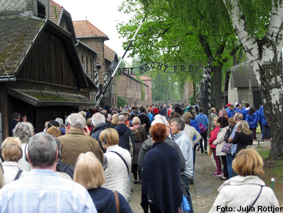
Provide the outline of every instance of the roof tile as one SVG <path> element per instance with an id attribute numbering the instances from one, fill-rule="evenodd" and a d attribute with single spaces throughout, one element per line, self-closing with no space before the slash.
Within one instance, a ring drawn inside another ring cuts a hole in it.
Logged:
<path id="1" fill-rule="evenodd" d="M 104 54 L 105 58 L 111 62 L 114 60 L 115 55 L 115 51 L 111 49 L 111 48 L 104 44 Z"/>
<path id="2" fill-rule="evenodd" d="M 91 23 L 87 20 L 82 20 L 78 21 L 73 21 L 73 26 L 74 24 L 75 31 L 77 38 L 86 37 L 107 37 L 107 35 L 105 34 Z"/>
<path id="3" fill-rule="evenodd" d="M 58 25 L 60 20 L 61 14 L 64 8 L 60 5 L 52 0 L 50 0 L 49 5 L 49 19 L 53 22 Z"/>

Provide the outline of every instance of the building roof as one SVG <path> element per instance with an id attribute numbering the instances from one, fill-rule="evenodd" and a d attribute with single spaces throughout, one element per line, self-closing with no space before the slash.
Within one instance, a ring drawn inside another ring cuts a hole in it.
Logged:
<path id="1" fill-rule="evenodd" d="M 111 62 L 114 60 L 115 56 L 115 51 L 111 49 L 111 48 L 104 44 L 104 53 L 105 59 L 106 59 Z"/>
<path id="2" fill-rule="evenodd" d="M 77 38 L 90 37 L 105 37 L 107 41 L 109 39 L 107 35 L 105 34 L 91 23 L 87 20 L 81 20 L 79 21 L 73 21 L 73 26 L 74 24 L 75 31 Z"/>
<path id="3" fill-rule="evenodd" d="M 77 105 L 75 106 L 86 105 L 93 105 L 96 103 L 95 102 L 82 95 L 74 93 L 75 94 L 56 92 L 46 91 L 24 90 L 8 88 L 8 94 L 29 104 L 33 106 L 72 106 Z"/>
<path id="4" fill-rule="evenodd" d="M 77 43 L 75 31 L 73 24 L 71 15 L 68 11 L 64 9 L 65 8 L 52 0 L 50 0 L 49 3 L 49 20 L 53 22 L 57 25 L 63 28 L 72 34 L 72 36 L 75 44 L 76 43 Z"/>
<path id="5" fill-rule="evenodd" d="M 60 5 L 54 1 L 52 0 L 50 0 L 49 3 L 49 19 L 56 24 L 59 25 L 59 24 L 61 17 L 62 12 L 64 8 Z"/>
<path id="6" fill-rule="evenodd" d="M 143 83 L 145 86 L 149 87 L 149 85 L 143 82 L 139 81 L 136 77 L 136 75 L 129 75 L 129 74 L 125 72 L 121 75 L 124 75 L 133 80 L 141 84 Z M 143 81 L 142 78 L 141 80 Z"/>
<path id="7" fill-rule="evenodd" d="M 93 82 L 90 82 L 82 68 L 81 64 L 79 60 L 75 46 L 72 39 L 72 34 L 71 34 L 49 20 L 47 19 L 42 19 L 21 15 L 12 16 L 0 17 L 0 38 L 1 36 L 0 45 L 0 79 L 3 79 L 5 81 L 9 81 L 17 77 L 18 73 L 23 65 L 23 63 L 29 54 L 31 49 L 32 49 L 43 31 L 46 30 L 56 36 L 57 36 L 65 43 L 64 48 L 71 54 L 67 54 L 70 56 L 70 62 L 72 62 L 74 74 L 76 77 L 78 84 L 83 88 L 89 87 L 91 89 L 97 89 Z"/>
<path id="8" fill-rule="evenodd" d="M 140 78 L 144 81 L 146 81 L 153 80 L 147 76 L 140 76 Z"/>
<path id="9" fill-rule="evenodd" d="M 45 25 L 45 21 L 40 19 L 27 17 L 28 16 L 12 16 L 8 17 L 0 17 L 0 38 L 1 36 L 0 44 L 1 48 L 0 49 L 0 76 L 10 75 L 14 75 L 24 58 L 34 41 L 33 41 L 37 36 L 42 27 Z"/>
<path id="10" fill-rule="evenodd" d="M 240 64 L 234 66 L 230 68 L 231 72 L 232 72 L 232 76 L 234 83 L 234 87 L 241 88 L 245 87 L 249 87 L 249 80 L 251 81 L 252 87 L 258 87 L 258 83 L 254 74 L 250 61 L 247 61 Z"/>

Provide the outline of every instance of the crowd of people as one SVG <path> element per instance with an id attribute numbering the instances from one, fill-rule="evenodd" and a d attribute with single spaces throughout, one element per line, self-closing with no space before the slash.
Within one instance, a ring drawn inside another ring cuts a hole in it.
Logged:
<path id="1" fill-rule="evenodd" d="M 225 181 L 219 189 L 219 194 L 210 212 L 226 212 L 218 206 L 238 208 L 240 201 L 234 199 L 240 199 L 239 191 L 251 184 L 252 191 L 245 194 L 253 198 L 259 185 L 261 196 L 258 200 L 263 200 L 270 194 L 263 204 L 276 208 L 280 206 L 272 190 L 264 186 L 264 182 L 257 176 L 262 174 L 263 161 L 256 151 L 248 148 L 256 138 L 256 129 L 259 121 L 262 127 L 262 140 L 270 140 L 270 131 L 264 116 L 263 106 L 257 112 L 246 103 L 246 107 L 242 108 L 241 104 L 236 102 L 235 107 L 230 103 L 218 112 L 214 107 L 211 111 L 211 117 L 213 128 L 209 136 L 209 118 L 204 112 L 203 108 L 198 105 L 189 106 L 160 104 L 142 107 L 126 106 L 118 109 L 98 108 L 73 113 L 63 118 L 57 118 L 45 122 L 43 131 L 35 134 L 33 126 L 25 116 L 22 122 L 20 113 L 13 113 L 13 120 L 9 126 L 9 132 L 10 136 L 3 141 L 0 154 L 2 162 L 0 172 L 0 212 L 132 212 L 129 204 L 133 190 L 131 184 L 131 175 L 133 175 L 133 184 L 141 184 L 141 206 L 145 212 L 194 212 L 192 199 L 190 193 L 190 185 L 194 184 L 194 168 L 196 160 L 196 152 L 200 150 L 201 155 L 213 155 L 216 165 L 216 171 L 213 175 Z M 252 200 L 246 199 L 245 205 L 251 207 L 260 205 Z"/>

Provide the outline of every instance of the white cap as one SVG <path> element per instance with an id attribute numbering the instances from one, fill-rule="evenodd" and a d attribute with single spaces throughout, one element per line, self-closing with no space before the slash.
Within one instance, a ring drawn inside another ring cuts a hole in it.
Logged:
<path id="1" fill-rule="evenodd" d="M 235 104 L 235 107 L 238 107 L 239 103 L 237 101 Z"/>

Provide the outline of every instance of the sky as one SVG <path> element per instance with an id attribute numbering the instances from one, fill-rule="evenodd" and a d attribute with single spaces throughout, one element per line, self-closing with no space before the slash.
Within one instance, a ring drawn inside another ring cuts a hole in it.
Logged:
<path id="1" fill-rule="evenodd" d="M 125 51 L 122 46 L 122 42 L 126 40 L 119 38 L 119 36 L 116 27 L 117 23 L 122 22 L 128 23 L 130 17 L 128 15 L 118 11 L 118 6 L 122 5 L 123 0 L 63 0 L 53 0 L 57 3 L 64 7 L 71 15 L 73 21 L 82 20 L 87 20 L 90 22 L 100 30 L 107 35 L 110 40 L 105 41 L 105 44 L 113 50 L 118 54 L 118 56 L 122 57 Z M 128 52 L 124 59 L 127 61 L 131 61 L 131 59 L 127 58 Z"/>

